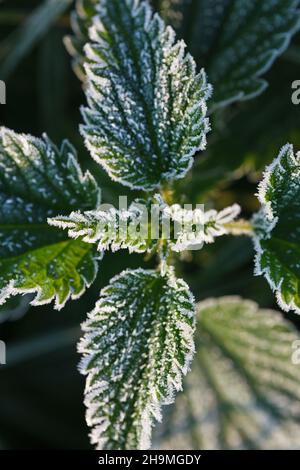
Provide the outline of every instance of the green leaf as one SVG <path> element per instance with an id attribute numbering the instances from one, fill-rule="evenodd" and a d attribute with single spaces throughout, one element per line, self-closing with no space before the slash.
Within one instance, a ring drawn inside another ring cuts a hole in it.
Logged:
<path id="1" fill-rule="evenodd" d="M 138 199 L 133 202 L 128 209 L 116 209 L 113 207 L 106 208 L 105 210 L 100 207 L 96 210 L 82 213 L 78 211 L 72 213 L 68 216 L 58 216 L 48 219 L 49 225 L 64 229 L 68 229 L 68 236 L 75 239 L 80 238 L 86 243 L 97 244 L 97 250 L 101 252 L 106 250 L 117 251 L 121 249 L 127 249 L 132 253 L 143 253 L 147 251 L 151 251 L 156 245 L 157 239 L 151 239 L 151 227 L 148 220 L 148 205 L 147 201 Z"/>
<path id="2" fill-rule="evenodd" d="M 95 208 L 100 201 L 100 193 L 95 181 L 89 173 L 83 174 L 78 164 L 74 148 L 66 140 L 59 150 L 45 135 L 40 139 L 29 135 L 19 134 L 2 127 L 0 131 L 0 304 L 13 294 L 34 292 L 38 294 L 32 303 L 36 305 L 48 303 L 55 298 L 56 308 L 61 308 L 69 297 L 77 298 L 94 279 L 97 271 L 96 255 L 91 247 L 79 240 L 69 240 L 60 233 L 47 225 L 47 218 L 58 213 L 66 213 L 78 207 L 86 208 Z"/>
<path id="3" fill-rule="evenodd" d="M 262 209 L 254 218 L 256 258 L 256 274 L 265 276 L 276 295 L 279 304 L 282 309 L 287 311 L 292 310 L 300 314 L 300 153 L 294 155 L 293 146 L 288 144 L 281 151 L 279 155 L 267 169 L 259 188 L 259 199 L 262 205 Z"/>
<path id="4" fill-rule="evenodd" d="M 139 269 L 124 272 L 112 279 L 109 285 L 101 293 L 101 297 L 83 327 L 85 335 L 79 345 L 79 351 L 84 355 L 81 365 L 81 371 L 87 376 L 85 403 L 87 407 L 87 423 L 92 427 L 91 440 L 99 449 L 126 449 L 148 448 L 150 444 L 151 429 L 154 419 L 160 419 L 160 405 L 172 402 L 174 391 L 181 389 L 182 377 L 187 371 L 193 354 L 194 307 L 192 295 L 184 281 L 175 279 L 172 271 L 163 276 L 156 272 Z"/>
<path id="5" fill-rule="evenodd" d="M 233 297 L 209 300 L 198 305 L 196 340 L 196 356 L 193 362 L 192 369 L 184 381 L 183 393 L 179 394 L 174 405 L 166 416 L 157 437 L 161 449 L 270 449 L 297 448 L 299 444 L 300 414 L 300 368 L 292 360 L 299 336 L 295 329 L 276 311 L 260 310 L 254 302 Z"/>
<path id="6" fill-rule="evenodd" d="M 150 191 L 173 179 L 182 178 L 192 166 L 194 153 L 206 147 L 206 135 L 209 129 L 208 121 L 206 117 L 206 101 L 210 95 L 211 88 L 206 82 L 206 75 L 202 69 L 197 76 L 195 62 L 189 54 L 185 54 L 185 46 L 183 42 L 175 42 L 175 33 L 171 27 L 166 27 L 158 14 L 154 15 L 148 3 L 134 0 L 102 0 L 98 8 L 99 15 L 94 18 L 93 26 L 90 30 L 91 43 L 86 46 L 87 97 L 89 107 L 83 110 L 85 125 L 80 128 L 88 149 L 95 160 L 103 166 L 112 179 L 116 180 L 129 187 Z"/>
<path id="7" fill-rule="evenodd" d="M 214 88 L 212 107 L 224 106 L 234 102 L 253 98 L 263 92 L 267 86 L 267 82 L 261 77 L 272 65 L 279 55 L 286 50 L 293 35 L 299 28 L 300 21 L 299 0 L 178 0 L 161 0 L 161 6 L 165 20 L 173 23 L 179 33 L 186 41 L 190 51 L 200 65 L 204 67 Z"/>
<path id="8" fill-rule="evenodd" d="M 84 47 L 87 42 L 89 42 L 89 28 L 92 26 L 93 18 L 96 14 L 98 5 L 100 0 L 76 0 L 76 7 L 71 16 L 71 26 L 74 34 L 64 37 L 64 43 L 68 51 L 73 58 L 72 65 L 75 73 L 80 80 L 85 81 L 86 75 L 84 68 L 85 56 L 84 51 Z"/>
<path id="9" fill-rule="evenodd" d="M 165 217 L 169 216 L 175 227 L 174 234 L 174 238 L 171 238 L 170 247 L 174 252 L 179 252 L 191 249 L 196 250 L 203 247 L 204 243 L 213 243 L 217 237 L 225 235 L 229 233 L 228 227 L 240 213 L 240 206 L 236 204 L 226 208 L 219 212 L 213 209 L 206 211 L 204 209 L 204 205 L 200 205 L 194 210 L 183 208 L 179 204 L 175 204 L 169 207 L 167 205 L 164 209 Z"/>
<path id="10" fill-rule="evenodd" d="M 255 0 L 153 0 L 152 2 L 159 11 L 167 24 L 171 24 L 186 42 L 191 53 L 201 67 L 205 67 L 210 80 L 214 87 L 214 91 L 212 107 L 221 107 L 237 101 L 250 99 L 262 93 L 268 85 L 262 77 L 269 69 L 277 58 L 286 50 L 293 35 L 299 28 L 299 0 L 266 0 L 262 2 Z M 96 6 L 99 0 L 78 0 L 76 13 L 74 11 L 72 24 L 75 35 L 66 39 L 67 48 L 74 58 L 74 67 L 76 72 L 81 79 L 85 79 L 83 47 L 88 41 L 88 30 L 96 13 Z"/>
<path id="11" fill-rule="evenodd" d="M 4 79 L 8 78 L 13 72 L 19 63 L 32 49 L 55 22 L 71 4 L 73 0 L 45 0 L 41 5 L 37 7 L 21 26 L 14 31 L 9 37 L 0 44 L 0 77 Z"/>
<path id="12" fill-rule="evenodd" d="M 71 14 L 71 26 L 73 34 L 65 37 L 64 41 L 66 48 L 73 59 L 72 63 L 74 72 L 81 81 L 85 82 L 86 78 L 86 74 L 84 64 L 86 61 L 84 50 L 85 45 L 89 42 L 89 29 L 93 23 L 93 18 L 97 13 L 97 8 L 99 5 L 101 0 L 76 0 L 75 7 Z M 178 12 L 172 2 L 178 2 L 178 0 L 152 0 L 150 3 L 163 14 L 166 19 L 175 27 L 179 23 Z"/>
<path id="13" fill-rule="evenodd" d="M 67 216 L 58 216 L 48 219 L 48 223 L 53 226 L 68 230 L 69 237 L 76 238 L 80 237 L 86 243 L 97 243 L 98 251 L 127 249 L 131 252 L 141 253 L 153 250 L 159 240 L 167 240 L 169 248 L 177 253 L 185 250 L 201 248 L 204 243 L 213 243 L 215 238 L 229 233 L 227 227 L 237 216 L 240 212 L 240 207 L 236 204 L 219 212 L 213 210 L 205 211 L 202 205 L 196 209 L 184 208 L 177 204 L 169 206 L 164 202 L 160 195 L 156 194 L 152 201 L 134 200 L 128 209 L 115 209 L 114 207 L 104 210 L 100 208 L 94 211 L 87 211 L 83 213 L 76 211 Z"/>

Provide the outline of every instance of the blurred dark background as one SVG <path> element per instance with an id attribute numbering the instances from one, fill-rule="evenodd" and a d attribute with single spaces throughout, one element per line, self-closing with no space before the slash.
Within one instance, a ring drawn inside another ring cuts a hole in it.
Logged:
<path id="1" fill-rule="evenodd" d="M 33 448 L 50 449 L 90 448 L 84 416 L 83 396 L 84 380 L 77 371 L 78 356 L 76 352 L 76 343 L 80 334 L 80 324 L 93 307 L 101 289 L 111 277 L 127 267 L 150 266 L 144 262 L 143 257 L 122 253 L 105 256 L 100 266 L 98 278 L 90 290 L 78 301 L 70 301 L 62 312 L 57 312 L 50 306 L 28 307 L 28 298 L 14 299 L 0 309 L 0 339 L 7 343 L 7 366 L 0 366 L 0 449 Z M 92 161 L 83 145 L 78 129 L 81 119 L 79 107 L 86 101 L 81 84 L 72 71 L 70 58 L 65 50 L 62 39 L 70 31 L 69 14 L 72 2 L 67 0 L 59 15 L 50 22 L 48 15 L 38 18 L 38 29 L 21 27 L 43 2 L 35 0 L 9 0 L 0 2 L 0 80 L 5 80 L 7 88 L 7 105 L 0 105 L 0 124 L 18 131 L 39 135 L 45 131 L 57 145 L 66 137 L 77 147 L 81 164 L 93 171 L 103 191 L 103 200 L 115 203 L 119 195 L 127 194 L 127 190 L 109 180 L 105 173 Z M 300 108 L 291 103 L 291 83 L 300 77 L 300 34 L 294 38 L 290 48 L 275 64 L 267 75 L 270 86 L 260 98 L 233 106 L 212 116 L 212 132 L 209 138 L 207 151 L 197 157 L 193 170 L 184 181 L 177 184 L 175 190 L 179 202 L 206 203 L 219 209 L 237 201 L 243 208 L 245 218 L 250 216 L 259 207 L 254 194 L 263 168 L 278 154 L 280 147 L 288 141 L 300 149 L 300 133 L 299 126 Z M 235 239 L 227 237 L 199 252 L 190 254 L 177 265 L 177 271 L 190 285 L 197 300 L 215 296 L 238 295 L 256 300 L 262 307 L 277 308 L 273 295 L 264 279 L 253 277 L 253 252 L 251 241 L 243 237 Z M 292 313 L 287 317 L 299 327 L 300 323 Z"/>

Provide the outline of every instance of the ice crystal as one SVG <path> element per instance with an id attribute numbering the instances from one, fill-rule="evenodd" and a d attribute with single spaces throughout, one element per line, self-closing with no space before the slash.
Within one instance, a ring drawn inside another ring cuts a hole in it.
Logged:
<path id="1" fill-rule="evenodd" d="M 154 0 L 152 2 L 159 11 L 166 23 L 172 25 L 180 37 L 186 38 L 189 50 L 199 65 L 205 68 L 214 88 L 213 102 L 212 107 L 224 106 L 236 101 L 253 98 L 263 92 L 268 84 L 261 76 L 266 73 L 278 56 L 286 50 L 292 37 L 299 29 L 300 14 L 299 9 L 299 0 L 266 0 L 259 2 L 255 0 Z M 83 47 L 88 41 L 88 31 L 100 0 L 77 0 L 77 10 L 74 14 L 72 24 L 74 35 L 66 40 L 67 47 L 74 59 L 74 69 L 81 79 L 85 79 Z"/>
<path id="2" fill-rule="evenodd" d="M 278 312 L 269 310 L 259 310 L 258 305 L 253 302 L 235 297 L 227 297 L 200 302 L 197 307 L 197 325 L 195 339 L 196 352 L 191 371 L 184 380 L 184 392 L 177 397 L 174 406 L 167 410 L 158 434 L 154 440 L 155 448 L 157 439 L 160 448 L 169 450 L 228 449 L 294 449 L 299 447 L 300 395 L 299 383 L 300 377 L 300 369 L 291 362 L 292 346 L 299 338 L 299 334 Z"/>
<path id="3" fill-rule="evenodd" d="M 88 107 L 83 109 L 85 124 L 81 128 L 86 144 L 94 159 L 102 165 L 113 179 L 133 188 L 151 190 L 170 180 L 183 177 L 192 165 L 195 152 L 206 147 L 206 135 L 209 129 L 206 102 L 211 92 L 203 69 L 196 75 L 196 66 L 192 57 L 185 53 L 185 45 L 182 41 L 176 42 L 174 29 L 166 26 L 158 14 L 153 14 L 148 3 L 134 0 L 102 0 L 98 7 L 98 16 L 94 17 L 90 33 L 91 42 L 85 48 L 86 53 L 87 91 Z"/>
<path id="4" fill-rule="evenodd" d="M 117 251 L 121 249 L 128 249 L 130 252 L 143 253 L 152 249 L 155 245 L 155 240 L 151 240 L 151 236 L 148 218 L 148 205 L 146 201 L 142 200 L 135 200 L 128 209 L 122 209 L 118 210 L 112 207 L 107 210 L 98 209 L 93 211 L 82 212 L 74 212 L 67 216 L 58 216 L 48 219 L 48 224 L 64 229 L 68 229 L 68 235 L 72 238 L 80 238 L 87 243 L 97 243 L 97 249 L 101 252 L 107 250 Z"/>
<path id="5" fill-rule="evenodd" d="M 85 335 L 79 345 L 79 351 L 84 355 L 79 369 L 87 376 L 85 402 L 87 409 L 87 423 L 92 427 L 91 440 L 99 449 L 145 449 L 149 447 L 153 420 L 160 420 L 160 405 L 173 402 L 174 392 L 182 388 L 182 377 L 188 370 L 194 350 L 193 336 L 194 326 L 194 307 L 193 298 L 186 284 L 181 280 L 175 278 L 173 272 L 168 272 L 164 277 L 155 271 L 138 269 L 126 271 L 111 280 L 110 284 L 101 292 L 100 299 L 83 327 Z"/>
<path id="6" fill-rule="evenodd" d="M 165 208 L 165 213 L 169 214 L 177 229 L 176 232 L 176 238 L 170 242 L 171 250 L 178 252 L 193 248 L 198 246 L 200 247 L 206 243 L 213 243 L 216 238 L 229 233 L 226 225 L 233 221 L 240 214 L 240 206 L 235 204 L 219 212 L 213 209 L 206 211 L 204 209 L 200 208 L 193 210 L 185 209 L 176 204 Z"/>
<path id="7" fill-rule="evenodd" d="M 78 164 L 75 150 L 68 142 L 64 142 L 59 150 L 46 136 L 38 138 L 23 134 L 19 134 L 2 127 L 0 133 L 0 305 L 10 296 L 18 293 L 37 292 L 34 304 L 48 303 L 55 298 L 56 308 L 61 308 L 69 297 L 77 298 L 93 280 L 96 274 L 95 252 L 80 240 L 68 240 L 60 233 L 47 225 L 47 218 L 58 213 L 67 213 L 76 208 L 88 209 L 97 207 L 100 200 L 100 193 L 95 181 L 89 173 L 83 174 Z"/>
<path id="8" fill-rule="evenodd" d="M 85 76 L 84 63 L 85 59 L 84 54 L 84 46 L 89 41 L 88 34 L 89 29 L 92 24 L 93 18 L 97 12 L 96 8 L 100 0 L 76 0 L 76 8 L 71 15 L 71 25 L 74 35 L 65 37 L 64 42 L 67 49 L 73 58 L 73 62 L 72 63 L 74 71 L 80 80 L 85 81 L 86 75 Z"/>
<path id="9" fill-rule="evenodd" d="M 182 208 L 176 204 L 168 206 L 158 194 L 153 197 L 153 204 L 143 200 L 135 200 L 131 205 L 128 210 L 124 209 L 119 210 L 112 208 L 106 211 L 99 209 L 82 213 L 77 211 L 72 213 L 68 216 L 60 216 L 48 219 L 48 224 L 64 229 L 68 229 L 68 233 L 71 238 L 79 238 L 88 243 L 96 243 L 99 251 L 109 250 L 116 251 L 120 249 L 127 249 L 131 252 L 141 253 L 153 250 L 158 240 L 165 240 L 171 250 L 178 252 L 191 249 L 201 248 L 204 243 L 212 243 L 218 237 L 228 233 L 226 225 L 234 220 L 240 212 L 240 207 L 236 204 L 221 211 L 211 210 L 205 211 L 203 207 L 194 210 Z"/>
<path id="10" fill-rule="evenodd" d="M 71 15 L 71 26 L 73 34 L 65 37 L 64 40 L 65 45 L 69 53 L 73 59 L 72 63 L 74 71 L 80 80 L 85 82 L 86 78 L 86 75 L 84 67 L 85 60 L 84 47 L 89 41 L 89 29 L 92 25 L 93 21 L 93 17 L 97 15 L 97 8 L 99 5 L 101 0 L 76 0 L 76 7 Z M 191 0 L 151 0 L 149 3 L 153 5 L 161 14 L 168 24 L 171 23 L 174 28 L 179 27 L 182 20 L 182 12 L 185 1 L 191 2 Z"/>
<path id="11" fill-rule="evenodd" d="M 258 196 L 263 208 L 254 216 L 255 235 L 254 239 L 256 251 L 256 268 L 255 273 L 259 275 L 263 274 L 276 294 L 279 305 L 286 311 L 293 310 L 300 314 L 300 257 L 299 253 L 300 245 L 300 153 L 294 155 L 293 147 L 289 144 L 283 147 L 279 155 L 267 169 L 260 185 Z"/>

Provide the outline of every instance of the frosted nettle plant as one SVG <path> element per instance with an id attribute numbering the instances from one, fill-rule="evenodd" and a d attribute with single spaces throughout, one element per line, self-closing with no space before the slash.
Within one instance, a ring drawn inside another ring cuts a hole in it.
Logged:
<path id="1" fill-rule="evenodd" d="M 45 135 L 40 138 L 16 133 L 3 127 L 0 131 L 0 303 L 4 304 L 14 294 L 34 293 L 33 306 L 55 301 L 54 308 L 61 309 L 69 298 L 76 299 L 93 283 L 104 252 L 125 249 L 152 259 L 152 269 L 126 270 L 116 275 L 102 291 L 94 309 L 82 326 L 83 335 L 78 348 L 82 356 L 80 370 L 86 377 L 85 402 L 92 443 L 99 449 L 144 449 L 150 447 L 153 426 L 161 417 L 161 406 L 175 401 L 174 407 L 166 407 L 166 419 L 155 436 L 154 444 L 163 447 L 229 448 L 284 447 L 290 434 L 299 439 L 299 370 L 292 368 L 289 357 L 289 345 L 298 335 L 279 313 L 262 310 L 254 303 L 236 297 L 197 303 L 185 281 L 177 277 L 176 270 L 184 251 L 200 249 L 222 235 L 247 235 L 253 239 L 256 252 L 255 274 L 265 276 L 284 310 L 300 313 L 300 162 L 291 145 L 285 146 L 266 172 L 257 192 L 262 209 L 248 221 L 238 218 L 242 208 L 235 204 L 217 211 L 199 204 L 196 208 L 183 206 L 176 200 L 178 180 L 182 180 L 205 149 L 210 128 L 208 114 L 233 102 L 252 98 L 265 90 L 266 83 L 261 77 L 287 45 L 300 23 L 299 1 L 268 0 L 264 2 L 227 0 L 215 2 L 205 0 L 198 2 L 188 47 L 164 21 L 172 22 L 179 36 L 183 36 L 189 8 L 197 4 L 191 0 L 157 0 L 152 2 L 136 0 L 78 0 L 72 18 L 74 34 L 65 41 L 73 57 L 74 69 L 83 82 L 87 103 L 82 109 L 83 122 L 80 131 L 90 154 L 112 179 L 142 194 L 126 208 L 104 207 L 101 203 L 101 191 L 95 177 L 80 168 L 74 148 L 66 141 L 58 149 Z M 271 422 L 276 424 L 276 432 L 265 433 Z M 244 417 L 253 421 L 250 430 Z M 176 400 L 176 391 L 183 391 Z"/>

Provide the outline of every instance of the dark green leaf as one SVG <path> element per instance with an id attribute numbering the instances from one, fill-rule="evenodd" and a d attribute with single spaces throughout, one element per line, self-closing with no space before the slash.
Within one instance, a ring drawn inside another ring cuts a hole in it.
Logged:
<path id="1" fill-rule="evenodd" d="M 93 177 L 88 173 L 83 175 L 77 161 L 75 149 L 66 141 L 59 150 L 45 135 L 40 139 L 22 134 L 17 134 L 5 128 L 0 128 L 0 303 L 4 302 L 10 295 L 31 292 L 37 292 L 34 304 L 48 303 L 55 297 L 57 308 L 61 308 L 70 296 L 76 299 L 84 290 L 86 285 L 90 285 L 96 275 L 97 267 L 92 247 L 78 240 L 68 240 L 60 233 L 47 225 L 47 217 L 79 207 L 95 208 L 99 201 L 99 190 Z"/>
<path id="2" fill-rule="evenodd" d="M 191 370 L 184 382 L 184 392 L 178 396 L 163 424 L 157 437 L 160 448 L 167 449 L 274 449 L 297 448 L 299 444 L 300 404 L 300 370 L 293 358 L 299 336 L 291 325 L 277 312 L 269 310 L 259 310 L 258 306 L 253 302 L 235 297 L 225 297 L 220 299 L 206 301 L 198 305 L 196 344 L 196 355 Z"/>
<path id="3" fill-rule="evenodd" d="M 205 68 L 210 81 L 214 87 L 213 102 L 212 107 L 218 107 L 227 105 L 233 102 L 253 98 L 265 90 L 267 83 L 261 76 L 268 70 L 279 55 L 286 50 L 293 35 L 299 28 L 300 21 L 299 0 L 161 0 L 160 4 L 167 22 L 171 21 L 187 43 L 190 51 L 200 65 Z"/>
<path id="4" fill-rule="evenodd" d="M 295 155 L 291 145 L 285 145 L 279 155 L 267 169 L 259 189 L 259 199 L 262 205 L 262 209 L 254 218 L 255 231 L 256 265 L 256 274 L 265 276 L 276 295 L 279 305 L 286 311 L 293 310 L 300 314 L 300 153 Z"/>
<path id="5" fill-rule="evenodd" d="M 84 47 L 89 40 L 89 28 L 92 26 L 93 18 L 96 14 L 97 10 L 96 6 L 99 4 L 99 0 L 76 0 L 76 7 L 71 16 L 71 24 L 74 35 L 64 37 L 64 42 L 67 49 L 73 58 L 73 62 L 72 62 L 74 71 L 80 80 L 85 81 L 86 77 L 84 66 L 85 58 Z"/>
<path id="6" fill-rule="evenodd" d="M 159 187 L 171 179 L 182 178 L 192 166 L 194 153 L 206 147 L 206 134 L 210 128 L 206 116 L 206 101 L 211 94 L 203 69 L 197 76 L 195 63 L 191 56 L 185 53 L 184 42 L 175 42 L 175 33 L 171 27 L 166 27 L 158 15 L 153 15 L 149 5 L 145 2 L 130 0 L 103 0 L 99 5 L 99 14 L 95 19 L 90 33 L 92 42 L 86 46 L 87 63 L 86 68 L 88 85 L 87 89 L 88 107 L 83 110 L 85 125 L 81 128 L 86 144 L 94 159 L 103 166 L 112 178 L 131 188 L 149 190 Z"/>
<path id="7" fill-rule="evenodd" d="M 194 305 L 192 296 L 185 282 L 176 279 L 171 271 L 164 276 L 156 272 L 139 269 L 134 271 L 125 271 L 113 279 L 107 287 L 102 291 L 100 299 L 83 327 L 85 335 L 79 346 L 79 350 L 84 356 L 81 365 L 81 371 L 87 376 L 85 403 L 87 407 L 87 422 L 93 428 L 91 439 L 98 449 L 144 449 L 149 447 L 153 420 L 160 419 L 160 406 L 173 401 L 174 391 L 181 389 L 182 377 L 187 371 L 193 354 Z"/>

